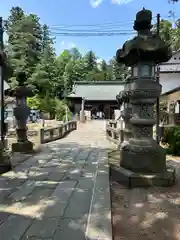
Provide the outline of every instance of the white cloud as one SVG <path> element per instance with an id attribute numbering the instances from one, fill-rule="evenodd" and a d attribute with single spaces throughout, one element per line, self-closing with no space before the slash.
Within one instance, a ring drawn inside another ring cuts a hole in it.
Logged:
<path id="1" fill-rule="evenodd" d="M 127 4 L 132 1 L 134 0 L 111 0 L 112 4 L 119 4 L 117 5 Z"/>
<path id="2" fill-rule="evenodd" d="M 76 46 L 73 42 L 69 42 L 61 41 L 60 45 L 65 49 L 70 49 Z"/>
<path id="3" fill-rule="evenodd" d="M 90 0 L 90 3 L 93 8 L 97 8 L 103 1 L 104 0 Z"/>
<path id="4" fill-rule="evenodd" d="M 119 4 L 117 5 L 127 4 L 132 1 L 134 0 L 108 0 L 111 1 L 112 4 Z M 97 8 L 104 0 L 90 0 L 90 3 L 93 8 Z"/>

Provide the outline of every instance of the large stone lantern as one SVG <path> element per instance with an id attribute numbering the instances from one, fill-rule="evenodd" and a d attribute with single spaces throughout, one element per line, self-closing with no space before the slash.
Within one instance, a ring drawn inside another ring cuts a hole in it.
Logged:
<path id="1" fill-rule="evenodd" d="M 29 141 L 28 142 L 27 135 L 27 125 L 26 127 L 28 117 L 30 113 L 30 109 L 27 105 L 27 97 L 31 97 L 34 95 L 32 91 L 32 90 L 25 86 L 26 76 L 27 75 L 23 72 L 19 72 L 21 73 L 18 73 L 16 79 L 17 79 L 18 85 L 12 94 L 16 97 L 16 106 L 14 109 L 14 114 L 16 121 L 17 126 L 16 128 L 17 138 L 17 142 L 12 144 L 12 151 L 15 152 L 19 152 L 28 153 L 32 151 L 33 149 L 33 143 Z"/>
<path id="2" fill-rule="evenodd" d="M 174 169 L 168 169 L 166 165 L 166 157 L 164 149 L 156 143 L 156 142 L 153 138 L 153 126 L 156 122 L 153 115 L 154 105 L 161 92 L 161 85 L 156 81 L 155 72 L 155 66 L 159 63 L 168 61 L 171 57 L 171 51 L 161 39 L 150 31 L 152 27 L 151 23 L 152 19 L 152 12 L 144 9 L 137 13 L 134 28 L 139 33 L 136 37 L 129 41 L 125 42 L 122 49 L 118 49 L 116 56 L 117 62 L 123 63 L 127 66 L 131 67 L 132 71 L 131 79 L 132 81 L 128 86 L 128 90 L 129 102 L 132 107 L 132 116 L 129 121 L 132 126 L 132 136 L 125 145 L 122 144 L 120 150 L 120 158 L 119 181 L 130 187 L 147 186 L 153 185 L 162 186 L 168 186 L 174 184 L 175 174 Z"/>

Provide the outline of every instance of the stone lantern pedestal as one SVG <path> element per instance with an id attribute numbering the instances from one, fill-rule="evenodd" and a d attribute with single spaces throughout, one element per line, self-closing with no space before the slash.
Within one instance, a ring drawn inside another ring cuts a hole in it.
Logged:
<path id="1" fill-rule="evenodd" d="M 169 49 L 159 37 L 151 32 L 152 24 L 151 26 L 152 15 L 151 11 L 143 9 L 143 10 L 137 13 L 134 25 L 134 29 L 138 32 L 138 36 L 124 44 L 123 48 L 117 51 L 116 57 L 118 62 L 126 64 L 126 66 L 130 66 L 132 70 L 131 81 L 128 86 L 128 92 L 129 102 L 132 107 L 132 115 L 128 122 L 132 125 L 132 136 L 126 143 L 121 145 L 120 154 L 119 181 L 129 187 L 153 186 L 151 185 L 160 186 L 168 186 L 173 184 L 175 180 L 175 169 L 169 169 L 166 165 L 166 155 L 164 149 L 156 143 L 156 142 L 153 138 L 153 126 L 156 122 L 153 115 L 154 107 L 157 97 L 159 97 L 161 92 L 161 85 L 156 81 L 155 72 L 155 65 L 167 61 L 171 58 L 171 53 Z"/>
<path id="2" fill-rule="evenodd" d="M 28 106 L 27 105 L 27 97 L 32 97 L 33 95 L 32 90 L 25 86 L 26 77 L 25 73 L 21 72 L 22 73 L 18 73 L 17 78 L 19 85 L 13 92 L 13 96 L 17 97 L 16 98 L 16 106 L 14 109 L 14 115 L 16 119 L 17 129 L 16 127 L 17 138 L 17 142 L 12 144 L 12 151 L 14 152 L 29 153 L 33 151 L 33 143 L 27 139 L 27 125 L 26 127 L 28 117 L 30 113 L 30 110 Z"/>

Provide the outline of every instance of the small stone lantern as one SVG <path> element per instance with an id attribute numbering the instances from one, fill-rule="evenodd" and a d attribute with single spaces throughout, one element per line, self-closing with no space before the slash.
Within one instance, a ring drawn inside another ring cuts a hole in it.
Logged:
<path id="1" fill-rule="evenodd" d="M 17 74 L 17 78 L 18 85 L 15 89 L 12 94 L 16 97 L 16 105 L 14 109 L 14 114 L 16 121 L 17 126 L 16 130 L 17 136 L 17 142 L 12 144 L 12 151 L 15 152 L 20 152 L 27 153 L 32 152 L 33 148 L 33 143 L 29 141 L 28 142 L 27 135 L 27 125 L 26 127 L 28 117 L 30 113 L 30 109 L 27 105 L 27 97 L 31 97 L 34 95 L 32 91 L 32 90 L 25 86 L 26 76 L 25 72 L 21 72 Z"/>
<path id="2" fill-rule="evenodd" d="M 122 49 L 119 49 L 116 54 L 116 61 L 124 64 L 132 69 L 131 82 L 128 87 L 129 102 L 132 106 L 132 115 L 129 122 L 132 126 L 132 136 L 126 144 L 121 144 L 120 153 L 119 181 L 129 187 L 153 186 L 151 185 L 160 186 L 168 186 L 173 184 L 175 180 L 175 170 L 167 168 L 166 163 L 166 155 L 164 149 L 156 143 L 156 142 L 153 138 L 153 126 L 156 122 L 154 118 L 154 105 L 161 92 L 162 86 L 156 81 L 155 72 L 155 65 L 167 61 L 171 58 L 172 54 L 168 47 L 160 38 L 160 37 L 150 31 L 152 27 L 151 23 L 152 19 L 152 12 L 144 9 L 137 13 L 134 28 L 139 34 L 132 40 L 125 42 Z"/>

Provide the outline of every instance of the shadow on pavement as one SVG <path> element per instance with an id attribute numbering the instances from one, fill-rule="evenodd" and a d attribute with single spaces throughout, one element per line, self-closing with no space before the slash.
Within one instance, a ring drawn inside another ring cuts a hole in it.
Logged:
<path id="1" fill-rule="evenodd" d="M 18 240 L 29 239 L 50 239 L 57 240 L 61 239 L 94 240 L 91 238 L 86 237 L 86 227 L 88 219 L 88 215 L 91 208 L 94 219 L 94 223 L 91 219 L 91 230 L 96 234 L 103 231 L 107 237 L 109 234 L 108 229 L 102 229 L 102 224 L 104 220 L 109 218 L 109 209 L 103 209 L 104 199 L 97 199 L 96 195 L 96 201 L 92 208 L 92 196 L 94 193 L 94 182 L 97 172 L 97 166 L 100 155 L 103 155 L 105 149 L 97 147 L 89 147 L 89 145 L 80 145 L 75 142 L 67 143 L 57 141 L 52 143 L 46 144 L 44 150 L 40 153 L 31 157 L 15 167 L 12 171 L 0 176 L 0 235 L 2 240 L 7 240 L 14 239 Z M 108 191 L 107 187 L 100 189 L 104 194 Z M 105 174 L 108 174 L 108 168 L 103 170 Z"/>

